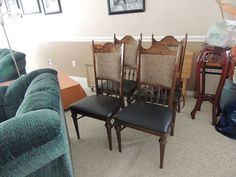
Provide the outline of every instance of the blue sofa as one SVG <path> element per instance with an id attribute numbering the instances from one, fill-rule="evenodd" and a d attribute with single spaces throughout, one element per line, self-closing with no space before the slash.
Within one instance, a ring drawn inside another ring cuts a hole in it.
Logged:
<path id="1" fill-rule="evenodd" d="M 56 71 L 51 69 L 40 69 L 20 77 L 7 87 L 0 87 L 0 177 L 21 177 L 25 176 L 32 177 L 73 177 L 73 172 L 70 153 L 68 133 L 65 120 L 64 112 L 61 104 L 60 91 L 56 74 Z"/>
<path id="2" fill-rule="evenodd" d="M 3 49 L 0 49 L 0 82 L 4 82 L 6 81 L 13 80 L 19 77 L 13 60 L 11 54 L 10 55 L 10 50 L 5 48 L 1 48 Z M 25 54 L 21 52 L 15 51 L 13 51 L 13 54 L 16 60 L 17 65 L 20 73 L 22 76 L 22 74 L 26 74 L 25 66 L 26 66 Z"/>

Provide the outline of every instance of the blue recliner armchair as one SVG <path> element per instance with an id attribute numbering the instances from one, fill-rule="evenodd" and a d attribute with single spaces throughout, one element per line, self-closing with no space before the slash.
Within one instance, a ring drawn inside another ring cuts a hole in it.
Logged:
<path id="1" fill-rule="evenodd" d="M 65 120 L 64 111 L 61 104 L 60 91 L 56 74 L 56 71 L 51 69 L 40 69 L 25 75 L 17 79 L 9 86 L 0 87 L 0 177 L 7 177 L 73 177 L 72 164 L 70 154 L 70 147 L 67 128 Z"/>
<path id="2" fill-rule="evenodd" d="M 4 82 L 6 81 L 13 80 L 19 77 L 11 55 L 9 49 L 3 48 L 4 49 L 0 49 L 0 82 Z M 21 75 L 24 74 L 26 74 L 25 66 L 26 66 L 25 54 L 21 52 L 13 51 L 14 57 L 15 57 L 18 68 Z"/>

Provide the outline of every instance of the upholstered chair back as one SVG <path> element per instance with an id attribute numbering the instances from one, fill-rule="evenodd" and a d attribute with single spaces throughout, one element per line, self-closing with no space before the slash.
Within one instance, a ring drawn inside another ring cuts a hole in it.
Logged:
<path id="1" fill-rule="evenodd" d="M 103 45 L 98 47 L 93 43 L 92 42 L 93 54 L 94 68 L 96 89 L 97 93 L 102 93 L 105 89 L 107 94 L 112 94 L 114 90 L 117 90 L 116 94 L 122 94 L 123 83 L 124 61 L 124 44 L 120 46 L 117 46 L 112 43 L 106 43 Z"/>
<path id="2" fill-rule="evenodd" d="M 146 49 L 140 46 L 139 53 L 139 83 L 138 87 L 139 93 L 142 93 L 144 97 L 148 97 L 147 101 L 148 100 L 152 102 L 154 100 L 158 103 L 162 102 L 164 104 L 171 106 L 173 106 L 173 102 L 176 86 L 176 82 L 179 77 L 179 68 L 182 49 L 182 44 L 180 44 L 177 51 L 173 51 L 168 48 L 166 44 L 159 42 L 155 42 L 150 48 Z"/>

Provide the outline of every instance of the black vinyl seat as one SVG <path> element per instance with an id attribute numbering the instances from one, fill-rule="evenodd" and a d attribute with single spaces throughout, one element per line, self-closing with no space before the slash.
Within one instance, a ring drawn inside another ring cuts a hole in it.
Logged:
<path id="1" fill-rule="evenodd" d="M 118 112 L 120 108 L 121 102 L 120 98 L 113 97 L 100 95 L 93 95 L 88 97 L 87 97 L 78 101 L 70 106 L 70 109 L 72 113 L 82 114 L 85 116 L 87 116 L 99 119 L 104 120 L 111 117 L 114 113 Z"/>
<path id="2" fill-rule="evenodd" d="M 133 80 L 124 80 L 124 85 L 123 90 L 124 94 L 134 93 L 134 92 L 137 88 L 137 82 Z"/>
<path id="3" fill-rule="evenodd" d="M 125 108 L 124 110 L 120 112 L 115 115 L 115 119 L 129 123 L 129 124 L 133 124 L 142 128 L 144 128 L 150 130 L 157 131 L 162 133 L 166 133 L 171 124 L 172 120 L 173 114 L 172 110 L 170 108 L 159 105 L 147 103 L 143 101 L 137 101 L 133 103 L 132 103 Z"/>

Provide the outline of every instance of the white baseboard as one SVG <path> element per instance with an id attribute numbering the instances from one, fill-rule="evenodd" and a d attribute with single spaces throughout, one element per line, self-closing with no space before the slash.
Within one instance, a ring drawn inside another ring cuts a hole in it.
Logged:
<path id="1" fill-rule="evenodd" d="M 88 87 L 87 84 L 87 78 L 83 77 L 71 76 L 69 76 L 69 77 L 79 83 L 84 87 Z"/>

